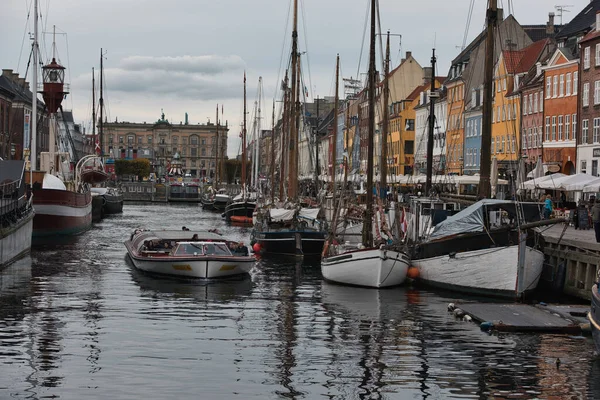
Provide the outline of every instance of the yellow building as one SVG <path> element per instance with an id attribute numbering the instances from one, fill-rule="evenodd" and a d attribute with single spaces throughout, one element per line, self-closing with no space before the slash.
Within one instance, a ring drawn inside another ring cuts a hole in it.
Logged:
<path id="1" fill-rule="evenodd" d="M 458 174 L 462 175 L 463 171 L 464 116 L 465 105 L 464 98 L 465 85 L 462 78 L 457 79 L 446 83 L 447 91 L 447 95 L 448 113 L 446 141 L 446 165 L 448 174 Z"/>
<path id="2" fill-rule="evenodd" d="M 502 177 L 515 171 L 520 147 L 520 127 L 521 103 L 519 89 L 520 82 L 540 58 L 544 57 L 550 50 L 550 41 L 546 39 L 534 43 L 524 49 L 515 51 L 503 51 L 500 56 L 496 65 L 494 73 L 493 99 L 491 156 L 497 158 L 499 175 Z"/>
<path id="3" fill-rule="evenodd" d="M 388 148 L 389 175 L 409 175 L 413 174 L 415 149 L 415 123 L 416 113 L 415 108 L 424 101 L 420 98 L 432 87 L 428 81 L 423 84 L 418 86 L 403 100 L 391 104 L 390 109 Z M 439 88 L 444 78 L 437 77 L 435 83 L 435 87 Z"/>

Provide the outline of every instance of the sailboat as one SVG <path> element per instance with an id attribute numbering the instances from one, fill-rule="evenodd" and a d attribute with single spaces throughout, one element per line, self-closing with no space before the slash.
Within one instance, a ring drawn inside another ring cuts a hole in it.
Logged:
<path id="1" fill-rule="evenodd" d="M 408 255 L 396 246 L 389 246 L 384 243 L 375 246 L 373 239 L 373 186 L 373 163 L 375 116 L 375 36 L 376 0 L 371 0 L 371 27 L 370 58 L 368 80 L 368 127 L 366 207 L 363 228 L 363 238 L 360 246 L 354 249 L 341 245 L 327 246 L 323 253 L 332 252 L 324 257 L 321 262 L 321 269 L 324 279 L 341 284 L 378 288 L 400 285 L 405 281 L 410 261 Z"/>
<path id="2" fill-rule="evenodd" d="M 540 221 L 540 212 L 538 203 L 524 203 L 506 200 L 490 199 L 492 99 L 494 30 L 497 25 L 498 13 L 496 0 L 489 1 L 485 62 L 480 182 L 479 187 L 479 201 L 440 222 L 439 214 L 446 214 L 445 202 L 435 197 L 411 198 L 408 228 L 408 241 L 412 245 L 411 264 L 418 269 L 418 281 L 433 286 L 468 293 L 517 299 L 527 292 L 536 288 L 542 271 L 544 258 L 541 234 L 534 227 L 563 221 L 559 220 Z M 430 102 L 430 120 L 427 145 L 427 180 L 425 194 L 430 195 L 433 152 L 433 95 Z M 435 51 L 431 61 L 435 66 Z M 432 94 L 436 90 L 432 84 Z"/>
<path id="3" fill-rule="evenodd" d="M 226 206 L 224 215 L 227 222 L 231 222 L 245 224 L 253 224 L 253 214 L 256 207 L 257 197 L 257 192 L 248 190 L 246 183 L 246 162 L 247 158 L 246 151 L 246 88 L 246 77 L 244 73 L 244 110 L 242 136 L 242 190 L 240 194 L 233 198 L 232 202 Z M 254 148 L 258 151 L 258 139 L 256 123 L 255 124 L 255 135 Z M 259 80 L 259 92 L 258 97 L 260 102 L 262 87 L 262 76 Z M 255 187 L 257 187 L 256 176 L 253 171 L 253 181 Z M 257 163 L 257 157 L 253 156 L 254 161 L 253 170 Z M 257 128 L 260 130 L 260 123 Z M 257 109 L 260 110 L 260 105 Z"/>
<path id="4" fill-rule="evenodd" d="M 326 237 L 326 224 L 322 216 L 323 212 L 320 208 L 302 207 L 299 200 L 298 169 L 298 150 L 300 119 L 300 64 L 299 60 L 297 24 L 298 20 L 298 0 L 294 0 L 291 65 L 291 90 L 288 90 L 287 74 L 284 85 L 284 97 L 290 100 L 284 102 L 284 124 L 287 128 L 282 130 L 281 146 L 282 152 L 281 156 L 282 166 L 280 170 L 280 199 L 284 199 L 283 188 L 283 180 L 284 168 L 288 178 L 288 202 L 279 205 L 266 203 L 259 207 L 254 214 L 254 228 L 252 234 L 252 240 L 256 245 L 255 250 L 264 255 L 289 255 L 303 257 L 320 257 Z M 289 160 L 286 169 L 284 160 Z"/>
<path id="5" fill-rule="evenodd" d="M 67 92 L 64 84 L 65 68 L 56 61 L 55 52 L 55 43 L 53 43 L 53 57 L 50 63 L 42 67 L 43 89 L 43 98 L 49 113 L 50 151 L 41 153 L 41 170 L 36 172 L 36 117 L 32 118 L 31 173 L 30 182 L 32 187 L 34 207 L 36 211 L 33 223 L 33 237 L 78 234 L 90 228 L 92 220 L 92 198 L 89 189 L 89 185 L 80 180 L 81 170 L 75 169 L 74 176 L 70 170 L 70 154 L 66 152 L 55 153 L 58 126 L 56 115 Z M 36 36 L 34 42 L 34 70 L 37 69 L 38 44 Z M 33 94 L 33 110 L 37 109 L 37 95 Z M 37 87 L 37 70 L 33 75 L 33 87 Z M 37 13 L 36 11 L 35 22 L 37 33 Z"/>

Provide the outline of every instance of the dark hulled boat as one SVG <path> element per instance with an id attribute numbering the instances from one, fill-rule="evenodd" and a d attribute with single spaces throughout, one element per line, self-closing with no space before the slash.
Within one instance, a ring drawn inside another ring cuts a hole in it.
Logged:
<path id="1" fill-rule="evenodd" d="M 591 308 L 588 317 L 591 326 L 593 339 L 594 340 L 597 352 L 600 353 L 600 294 L 598 284 L 597 282 L 592 288 L 592 295 Z"/>

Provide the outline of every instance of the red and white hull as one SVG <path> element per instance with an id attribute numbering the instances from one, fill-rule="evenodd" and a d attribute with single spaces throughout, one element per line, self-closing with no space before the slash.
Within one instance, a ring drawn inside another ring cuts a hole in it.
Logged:
<path id="1" fill-rule="evenodd" d="M 39 189 L 34 191 L 33 203 L 36 214 L 33 223 L 33 237 L 39 237 L 57 235 L 75 235 L 83 232 L 89 229 L 92 223 L 92 198 L 90 192 L 84 193 L 80 193 L 66 190 L 50 189 Z"/>

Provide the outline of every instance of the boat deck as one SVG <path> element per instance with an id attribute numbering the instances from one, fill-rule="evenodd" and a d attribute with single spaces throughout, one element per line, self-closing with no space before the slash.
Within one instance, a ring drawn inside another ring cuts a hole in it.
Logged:
<path id="1" fill-rule="evenodd" d="M 579 317 L 589 310 L 589 305 L 583 306 L 551 306 L 519 304 L 481 303 L 463 303 L 456 306 L 479 322 L 493 322 L 493 329 L 500 331 L 523 332 L 563 333 L 576 334 L 582 334 L 582 325 L 586 324 L 585 318 Z"/>

